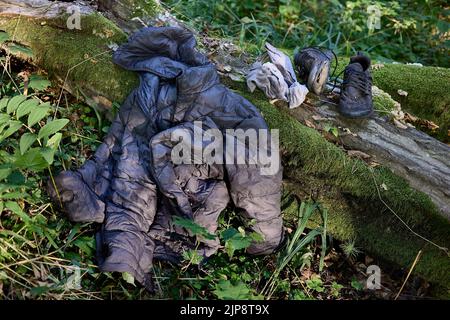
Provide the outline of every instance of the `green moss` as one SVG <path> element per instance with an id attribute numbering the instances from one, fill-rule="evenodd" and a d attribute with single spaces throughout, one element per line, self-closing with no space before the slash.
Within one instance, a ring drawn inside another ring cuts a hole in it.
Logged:
<path id="1" fill-rule="evenodd" d="M 127 1 L 131 3 L 133 9 L 133 13 L 135 16 L 144 17 L 151 17 L 157 14 L 161 9 L 159 5 L 153 0 L 129 0 Z"/>
<path id="2" fill-rule="evenodd" d="M 32 49 L 35 62 L 49 72 L 50 76 L 57 76 L 63 80 L 69 71 L 68 80 L 71 84 L 76 83 L 82 91 L 93 87 L 102 95 L 112 101 L 121 102 L 137 84 L 137 78 L 135 74 L 124 70 L 114 64 L 111 58 L 112 52 L 107 45 L 114 44 L 119 44 L 127 40 L 127 36 L 116 25 L 99 14 L 88 15 L 81 18 L 81 30 L 67 28 L 65 18 L 42 21 L 44 20 L 20 17 L 20 19 L 16 18 L 0 19 L 0 29 L 14 35 L 14 39 Z"/>
<path id="3" fill-rule="evenodd" d="M 375 110 L 380 113 L 383 114 L 387 114 L 394 110 L 399 103 L 392 98 L 391 95 L 375 86 L 373 86 L 372 91 L 373 105 Z"/>
<path id="4" fill-rule="evenodd" d="M 279 129 L 285 169 L 284 179 L 291 182 L 286 188 L 296 193 L 303 189 L 318 194 L 318 199 L 330 210 L 329 221 L 330 233 L 335 237 L 342 240 L 356 238 L 365 249 L 377 256 L 396 263 L 405 268 L 409 267 L 420 249 L 424 249 L 424 254 L 416 268 L 416 272 L 434 283 L 450 288 L 450 257 L 415 236 L 403 226 L 379 199 L 376 185 L 378 185 L 383 199 L 409 226 L 429 239 L 445 247 L 450 247 L 450 223 L 441 216 L 428 196 L 411 188 L 404 179 L 393 174 L 388 168 L 382 167 L 370 168 L 362 161 L 350 158 L 338 147 L 324 139 L 316 130 L 304 126 L 292 117 L 288 109 L 275 107 L 269 103 L 262 93 L 258 92 L 250 94 L 243 84 L 223 79 L 227 85 L 236 90 L 259 108 L 270 127 Z M 292 217 L 296 206 L 292 206 L 284 211 L 287 218 Z M 383 183 L 387 190 L 380 187 Z"/>
<path id="5" fill-rule="evenodd" d="M 433 121 L 440 126 L 439 133 L 440 138 L 446 137 L 450 128 L 450 69 L 435 67 L 420 67 L 412 65 L 396 64 L 385 64 L 385 66 L 373 71 L 374 84 L 390 94 L 393 98 L 401 103 L 403 109 L 410 112 L 419 117 Z M 409 94 L 405 97 L 398 95 L 398 90 L 406 91 Z"/>

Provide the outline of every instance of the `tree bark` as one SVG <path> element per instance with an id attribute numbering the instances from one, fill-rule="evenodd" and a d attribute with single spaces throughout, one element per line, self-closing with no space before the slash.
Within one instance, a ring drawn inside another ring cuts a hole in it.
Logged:
<path id="1" fill-rule="evenodd" d="M 407 180 L 412 187 L 429 195 L 445 217 L 450 220 L 450 147 L 445 144 L 414 128 L 400 128 L 386 117 L 375 115 L 368 119 L 359 120 L 346 118 L 339 115 L 336 107 L 330 104 L 323 104 L 319 107 L 317 102 L 316 106 L 306 105 L 291 111 L 291 115 L 303 123 L 313 124 L 316 129 L 321 130 L 331 127 L 339 128 L 339 136 L 335 139 L 348 150 L 358 150 L 370 156 L 370 159 L 363 154 L 355 152 L 349 154 L 374 161 L 390 168 L 393 172 Z"/>

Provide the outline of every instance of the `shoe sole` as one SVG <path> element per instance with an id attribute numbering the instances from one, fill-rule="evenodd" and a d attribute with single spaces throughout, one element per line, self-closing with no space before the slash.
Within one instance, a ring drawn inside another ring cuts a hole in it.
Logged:
<path id="1" fill-rule="evenodd" d="M 374 113 L 373 109 L 368 112 L 366 110 L 365 112 L 353 113 L 344 113 L 340 111 L 339 111 L 341 115 L 342 115 L 347 118 L 357 119 L 360 118 L 366 118 L 371 117 Z"/>

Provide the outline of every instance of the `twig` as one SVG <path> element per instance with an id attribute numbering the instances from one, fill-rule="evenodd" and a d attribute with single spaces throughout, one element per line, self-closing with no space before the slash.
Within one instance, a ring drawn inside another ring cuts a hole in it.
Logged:
<path id="1" fill-rule="evenodd" d="M 380 201 L 385 205 L 387 209 L 392 212 L 395 216 L 411 233 L 434 246 L 443 251 L 450 257 L 448 248 L 444 247 L 441 246 L 428 239 L 414 231 L 387 203 L 382 199 L 381 195 L 373 170 L 369 169 L 372 175 L 378 195 Z"/>
<path id="2" fill-rule="evenodd" d="M 418 262 L 422 254 L 422 250 L 419 250 L 419 251 L 408 273 L 406 278 L 403 283 L 394 300 L 397 300 L 403 289 L 411 274 L 415 266 Z"/>
<path id="3" fill-rule="evenodd" d="M 111 49 L 109 49 L 105 51 L 97 54 L 93 56 L 83 60 L 75 65 L 69 68 L 66 74 L 61 90 L 56 107 L 54 115 L 56 116 L 62 97 L 64 90 L 64 88 L 67 82 L 70 72 L 73 71 L 73 70 L 86 62 L 90 61 L 92 59 L 107 53 L 111 51 Z"/>
<path id="4" fill-rule="evenodd" d="M 21 93 L 21 92 L 19 88 L 15 82 L 12 76 L 9 71 L 8 71 L 6 66 L 0 61 L 1 65 L 3 66 L 4 70 L 7 74 L 11 80 L 15 87 L 19 93 L 20 95 Z"/>

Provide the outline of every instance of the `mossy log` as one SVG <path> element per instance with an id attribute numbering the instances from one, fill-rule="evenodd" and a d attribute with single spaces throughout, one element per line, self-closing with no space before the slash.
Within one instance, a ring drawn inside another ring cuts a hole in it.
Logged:
<path id="1" fill-rule="evenodd" d="M 406 181 L 411 169 L 399 169 L 394 154 L 387 150 L 375 159 L 383 164 L 373 168 L 363 160 L 349 156 L 342 148 L 324 138 L 323 132 L 306 126 L 300 122 L 312 118 L 317 129 L 323 128 L 320 120 L 312 115 L 333 119 L 328 122 L 349 129 L 360 137 L 370 136 L 366 139 L 379 139 L 385 130 L 391 135 L 406 137 L 401 147 L 397 146 L 417 158 L 423 156 L 414 163 L 423 161 L 423 165 L 410 167 L 416 170 L 426 171 L 427 165 L 432 169 L 428 183 L 429 188 L 444 193 L 441 184 L 448 180 L 448 149 L 434 140 L 412 129 L 401 131 L 385 120 L 376 118 L 353 123 L 339 119 L 332 106 L 325 105 L 319 108 L 307 107 L 293 111 L 271 105 L 261 93 L 249 93 L 244 84 L 223 77 L 224 83 L 248 99 L 260 109 L 270 127 L 279 129 L 285 173 L 285 187 L 287 193 L 293 193 L 304 199 L 313 198 L 321 202 L 329 211 L 329 231 L 332 236 L 341 240 L 356 240 L 358 245 L 379 258 L 396 263 L 405 269 L 409 268 L 419 250 L 423 250 L 423 254 L 414 271 L 444 289 L 443 294 L 450 298 L 450 257 L 444 248 L 450 248 L 450 225 L 442 205 L 420 190 L 420 184 Z M 63 82 L 68 90 L 100 108 L 109 109 L 113 101 L 120 103 L 137 84 L 136 76 L 117 67 L 111 62 L 111 44 L 118 44 L 126 40 L 127 33 L 111 20 L 119 19 L 131 29 L 124 14 L 135 15 L 135 9 L 125 13 L 105 12 L 101 14 L 87 4 L 84 4 L 81 30 L 69 30 L 66 26 L 67 14 L 65 9 L 67 4 L 50 1 L 24 1 L 0 0 L 0 30 L 6 30 L 14 41 L 29 47 L 34 54 L 28 58 L 34 63 L 46 70 L 50 76 Z M 295 219 L 296 204 L 284 208 L 285 219 Z M 40 14 L 39 2 L 46 5 L 54 5 L 50 13 Z M 399 219 L 403 221 L 416 232 L 441 247 L 441 249 L 414 234 Z M 341 132 L 340 138 L 344 144 L 349 146 L 352 139 Z M 360 140 L 353 148 L 370 152 Z M 420 153 L 409 149 L 409 141 L 419 146 Z M 433 182 L 436 172 L 440 172 L 440 182 Z M 435 151 L 430 150 L 432 145 L 439 145 Z M 108 3 L 104 2 L 103 10 L 108 10 Z M 428 179 L 426 174 L 415 179 Z M 387 135 L 384 141 L 390 141 Z"/>
<path id="2" fill-rule="evenodd" d="M 423 132 L 411 127 L 395 125 L 391 118 L 382 114 L 377 114 L 367 119 L 350 119 L 340 116 L 335 106 L 329 104 L 315 105 L 307 104 L 292 111 L 291 115 L 303 123 L 307 123 L 318 130 L 325 131 L 333 129 L 337 137 L 330 135 L 330 139 L 335 140 L 349 150 L 351 155 L 358 156 L 367 161 L 372 161 L 385 165 L 398 175 L 406 179 L 412 187 L 429 195 L 438 208 L 446 218 L 450 220 L 450 146 L 431 137 Z M 375 108 L 381 108 L 380 102 L 375 99 Z"/>

